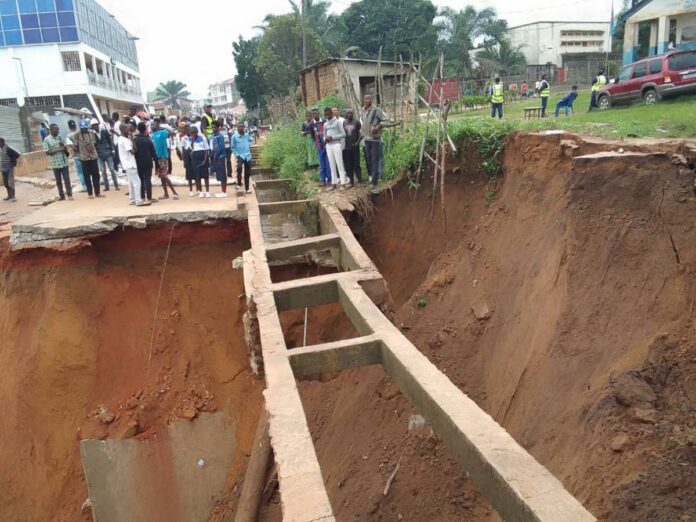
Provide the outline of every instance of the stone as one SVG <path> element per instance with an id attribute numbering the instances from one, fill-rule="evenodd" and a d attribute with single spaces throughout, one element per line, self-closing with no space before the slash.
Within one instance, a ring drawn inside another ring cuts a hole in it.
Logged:
<path id="1" fill-rule="evenodd" d="M 104 406 L 103 405 L 99 407 L 99 411 L 97 415 L 97 419 L 103 424 L 108 424 L 112 423 L 115 419 L 115 415 Z"/>
<path id="2" fill-rule="evenodd" d="M 472 310 L 475 317 L 479 320 L 488 320 L 492 315 L 492 311 L 486 303 L 482 302 L 483 303 L 476 303 L 472 306 Z"/>
<path id="3" fill-rule="evenodd" d="M 612 451 L 617 452 L 622 452 L 627 446 L 631 441 L 626 433 L 621 432 L 615 436 L 612 440 L 610 444 Z"/>
<path id="4" fill-rule="evenodd" d="M 653 405 L 657 398 L 652 388 L 643 380 L 629 373 L 622 373 L 613 380 L 612 385 L 614 395 L 618 403 L 626 406 Z"/>
<path id="5" fill-rule="evenodd" d="M 631 411 L 631 415 L 633 419 L 640 422 L 649 423 L 656 423 L 659 417 L 658 413 L 655 409 L 651 408 L 640 408 L 636 407 Z"/>
<path id="6" fill-rule="evenodd" d="M 192 403 L 188 403 L 183 407 L 182 412 L 185 419 L 191 420 L 195 418 L 198 412 L 195 406 L 196 405 L 190 404 Z"/>

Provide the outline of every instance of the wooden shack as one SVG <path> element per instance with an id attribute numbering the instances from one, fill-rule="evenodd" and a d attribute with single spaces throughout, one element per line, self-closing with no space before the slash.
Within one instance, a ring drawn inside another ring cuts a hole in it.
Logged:
<path id="1" fill-rule="evenodd" d="M 402 114 L 407 115 L 412 113 L 417 94 L 417 77 L 410 64 L 382 60 L 381 64 L 376 60 L 348 58 L 341 59 L 329 58 L 303 69 L 300 73 L 302 100 L 306 106 L 311 107 L 324 97 L 334 94 L 345 100 L 350 106 L 361 102 L 366 93 L 372 95 L 375 102 L 393 117 L 398 117 Z M 382 80 L 380 89 L 377 80 L 381 74 Z"/>

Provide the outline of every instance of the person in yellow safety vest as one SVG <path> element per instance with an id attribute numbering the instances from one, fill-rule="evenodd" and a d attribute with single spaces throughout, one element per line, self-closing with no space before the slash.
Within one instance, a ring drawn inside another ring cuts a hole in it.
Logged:
<path id="1" fill-rule="evenodd" d="M 201 120 L 201 132 L 207 141 L 212 137 L 213 133 L 213 122 L 216 120 L 212 113 L 212 105 L 207 104 L 204 109 L 205 112 Z"/>
<path id="2" fill-rule="evenodd" d="M 491 117 L 495 118 L 497 111 L 499 119 L 502 119 L 503 115 L 504 92 L 504 88 L 499 77 L 496 77 L 494 83 L 492 87 L 491 96 L 491 104 L 492 110 Z"/>
<path id="3" fill-rule="evenodd" d="M 588 112 L 592 111 L 594 108 L 598 108 L 597 101 L 597 96 L 599 92 L 607 83 L 607 79 L 602 68 L 599 68 L 597 76 L 592 80 L 591 93 L 591 97 L 590 106 Z"/>
<path id="4" fill-rule="evenodd" d="M 550 93 L 550 85 L 545 74 L 541 78 L 539 89 L 539 96 L 541 100 L 541 116 L 542 118 L 546 117 L 546 110 Z"/>

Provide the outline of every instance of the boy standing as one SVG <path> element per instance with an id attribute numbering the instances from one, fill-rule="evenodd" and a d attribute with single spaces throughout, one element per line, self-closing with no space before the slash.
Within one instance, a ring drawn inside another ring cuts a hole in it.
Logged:
<path id="1" fill-rule="evenodd" d="M 335 190 L 340 181 L 341 187 L 344 189 L 348 182 L 343 162 L 342 149 L 342 142 L 345 137 L 345 132 L 342 124 L 334 114 L 331 108 L 325 108 L 325 121 L 324 126 L 325 146 L 330 165 L 332 178 L 331 182 L 332 184 L 331 190 Z"/>
<path id="2" fill-rule="evenodd" d="M 169 177 L 170 153 L 170 131 L 156 124 L 152 137 L 157 158 L 157 171 L 163 187 L 164 193 L 163 199 L 169 199 L 168 186 L 172 192 L 172 199 L 178 200 L 179 197 Z"/>
<path id="3" fill-rule="evenodd" d="M 245 132 L 245 128 L 243 124 L 239 124 L 237 132 L 232 139 L 232 149 L 236 159 L 237 167 L 237 187 L 242 187 L 242 168 L 244 171 L 244 185 L 246 193 L 250 193 L 251 158 L 252 159 L 250 147 L 253 143 L 253 137 Z"/>
<path id="4" fill-rule="evenodd" d="M 324 132 L 324 128 L 325 122 L 320 118 L 320 114 L 318 108 L 312 108 L 312 117 L 313 121 L 310 127 L 311 134 L 317 151 L 319 161 L 320 173 L 320 178 L 322 185 L 328 187 L 330 184 L 331 178 L 331 174 L 329 162 L 325 145 Z"/>
<path id="5" fill-rule="evenodd" d="M 131 205 L 142 206 L 150 205 L 150 202 L 143 202 L 141 190 L 142 186 L 141 179 L 139 175 L 133 142 L 130 135 L 130 125 L 121 125 L 120 129 L 121 135 L 118 142 L 119 155 L 122 167 L 126 170 L 126 175 L 129 186 L 129 199 Z"/>
<path id="6" fill-rule="evenodd" d="M 67 148 L 59 134 L 59 127 L 55 124 L 51 124 L 49 128 L 49 135 L 44 141 L 44 151 L 49 157 L 49 164 L 53 171 L 60 200 L 65 200 L 65 193 L 66 191 L 69 200 L 73 200 L 72 193 L 72 187 L 69 174 Z M 64 183 L 65 185 L 65 192 L 64 191 Z"/>
<path id="7" fill-rule="evenodd" d="M 228 197 L 226 192 L 227 184 L 227 179 L 225 163 L 226 161 L 226 150 L 225 141 L 222 130 L 222 124 L 218 121 L 213 121 L 213 134 L 211 138 L 211 168 L 215 174 L 216 178 L 221 184 L 221 192 L 215 196 L 221 198 Z"/>

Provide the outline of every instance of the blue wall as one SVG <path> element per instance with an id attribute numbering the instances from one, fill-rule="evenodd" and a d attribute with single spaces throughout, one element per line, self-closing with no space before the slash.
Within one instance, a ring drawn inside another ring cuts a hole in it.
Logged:
<path id="1" fill-rule="evenodd" d="M 138 71 L 138 63 L 136 47 L 131 35 L 100 5 L 94 0 L 0 0 L 0 47 L 9 47 L 41 44 L 82 42 L 125 64 Z"/>
<path id="2" fill-rule="evenodd" d="M 78 42 L 79 38 L 73 0 L 0 0 L 0 47 L 65 42 Z"/>

